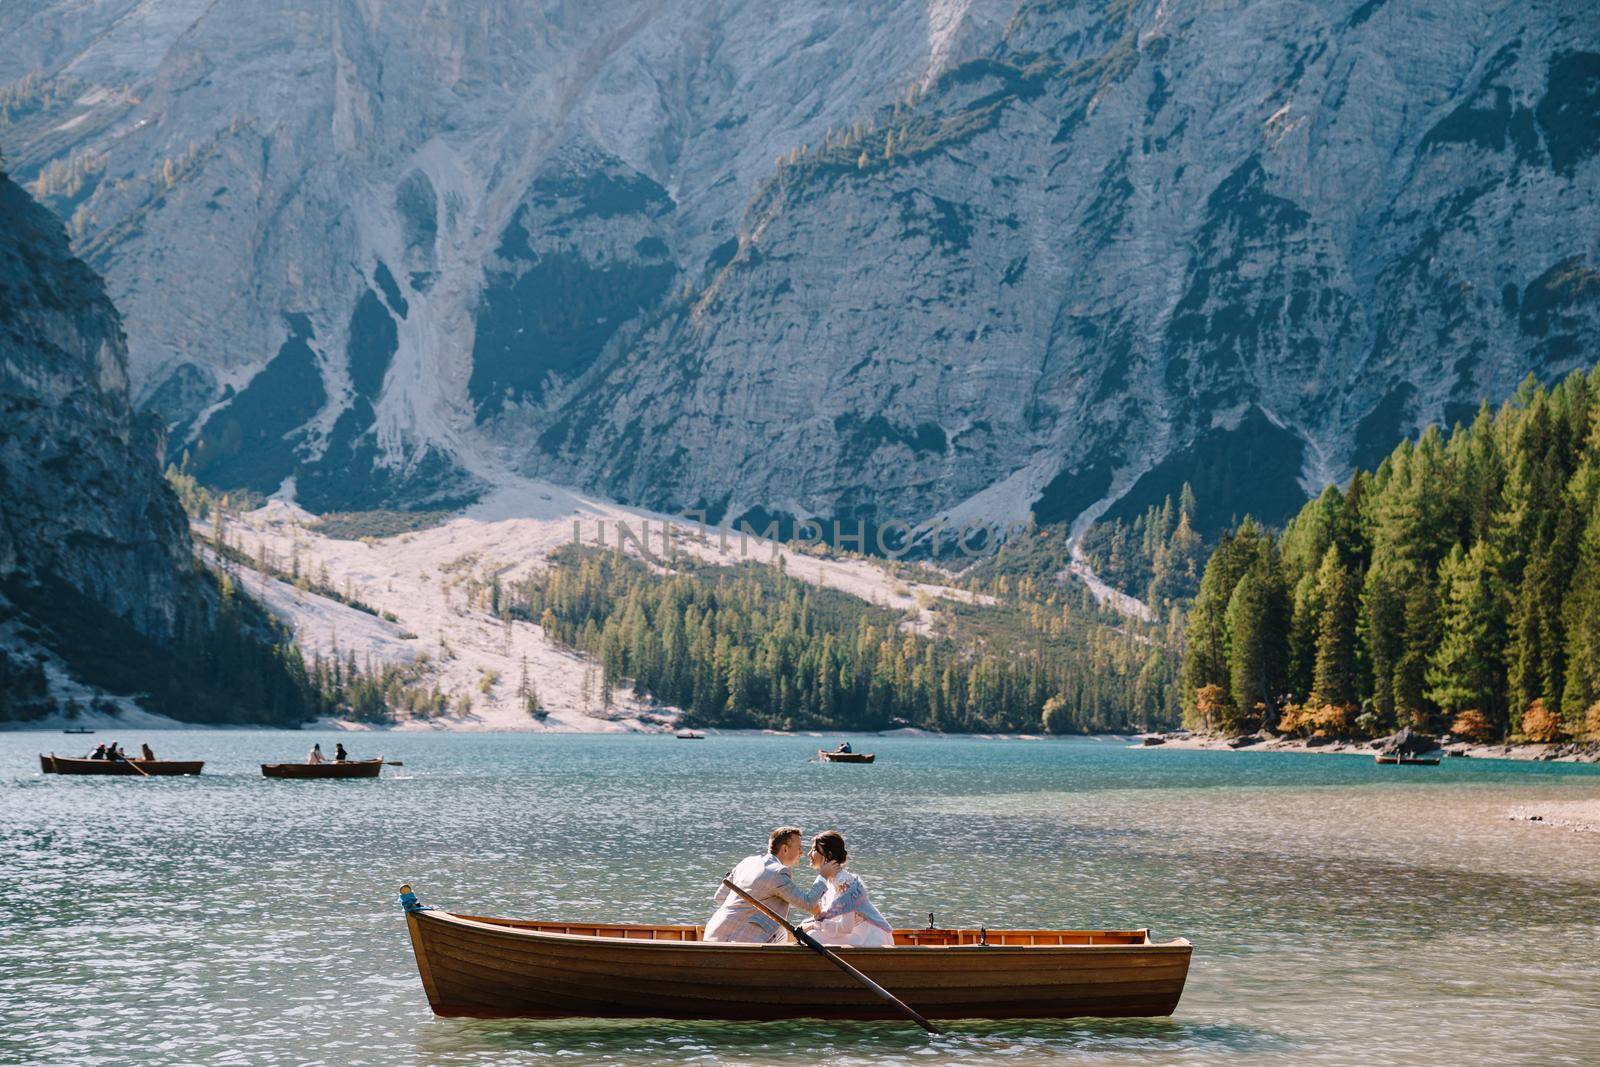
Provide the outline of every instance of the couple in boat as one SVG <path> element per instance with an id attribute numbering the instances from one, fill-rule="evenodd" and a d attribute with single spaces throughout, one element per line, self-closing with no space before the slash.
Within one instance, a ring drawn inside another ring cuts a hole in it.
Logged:
<path id="1" fill-rule="evenodd" d="M 748 857 L 733 868 L 727 879 L 786 919 L 792 906 L 811 915 L 801 926 L 825 946 L 888 947 L 894 944 L 892 928 L 868 899 L 865 882 L 845 866 L 848 854 L 842 834 L 831 830 L 815 835 L 807 853 L 799 827 L 785 826 L 771 832 L 767 854 Z M 787 934 L 774 920 L 722 885 L 714 896 L 719 908 L 705 926 L 705 941 L 760 943 L 782 942 Z M 805 855 L 818 874 L 810 888 L 802 891 L 796 883 L 790 869 Z"/>

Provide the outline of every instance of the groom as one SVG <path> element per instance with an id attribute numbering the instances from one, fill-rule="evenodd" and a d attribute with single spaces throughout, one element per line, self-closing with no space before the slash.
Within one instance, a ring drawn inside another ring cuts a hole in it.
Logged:
<path id="1" fill-rule="evenodd" d="M 789 869 L 802 857 L 801 831 L 799 827 L 785 826 L 771 831 L 768 854 L 751 856 L 739 862 L 728 875 L 729 880 L 778 914 L 787 917 L 790 906 L 797 907 L 816 917 L 820 911 L 817 902 L 826 890 L 828 884 L 819 876 L 809 891 L 802 891 L 796 886 Z M 781 939 L 784 932 L 771 918 L 724 886 L 719 886 L 714 898 L 720 907 L 705 926 L 704 941 L 763 943 Z"/>

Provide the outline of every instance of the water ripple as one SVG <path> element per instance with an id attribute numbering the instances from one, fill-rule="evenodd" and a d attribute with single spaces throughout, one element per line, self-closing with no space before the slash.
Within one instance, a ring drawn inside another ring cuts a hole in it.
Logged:
<path id="1" fill-rule="evenodd" d="M 1506 821 L 1505 809 L 1531 799 L 1600 796 L 1595 768 L 1468 761 L 1402 779 L 1355 758 L 1234 753 L 1136 752 L 1095 742 L 869 739 L 881 758 L 872 768 L 808 765 L 815 738 L 719 737 L 689 747 L 661 737 L 386 735 L 382 748 L 408 767 L 377 782 L 300 783 L 264 781 L 254 764 L 306 750 L 305 734 L 198 732 L 161 734 L 157 748 L 207 759 L 203 777 L 142 781 L 38 776 L 34 753 L 61 745 L 59 735 L 0 735 L 0 1062 L 458 1064 L 543 1062 L 767 1064 L 1142 1063 L 1408 1063 L 1442 1061 L 1600 1062 L 1600 841 Z M 1188 989 L 1173 1020 L 965 1022 L 935 1041 L 897 1023 L 471 1022 L 435 1019 L 427 1010 L 393 894 L 407 880 L 435 904 L 501 914 L 632 921 L 701 921 L 717 876 L 781 822 L 843 829 L 883 911 L 899 922 L 1002 926 L 1145 926 L 1198 944 Z"/>

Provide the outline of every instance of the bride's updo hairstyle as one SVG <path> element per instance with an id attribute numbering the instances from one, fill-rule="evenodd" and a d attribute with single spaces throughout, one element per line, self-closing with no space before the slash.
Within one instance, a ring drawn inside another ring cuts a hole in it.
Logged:
<path id="1" fill-rule="evenodd" d="M 813 847 L 819 851 L 826 860 L 842 864 L 846 861 L 848 855 L 843 836 L 838 831 L 831 830 L 816 834 L 813 840 Z"/>

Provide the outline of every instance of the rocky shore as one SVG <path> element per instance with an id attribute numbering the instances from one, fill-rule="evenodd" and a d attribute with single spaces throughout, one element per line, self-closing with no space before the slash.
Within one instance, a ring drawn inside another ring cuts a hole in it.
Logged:
<path id="1" fill-rule="evenodd" d="M 1351 741 L 1281 737 L 1267 734 L 1255 734 L 1232 738 L 1179 732 L 1140 734 L 1135 747 L 1167 747 L 1184 749 L 1291 752 L 1373 756 L 1389 739 Z M 1600 763 L 1600 742 L 1571 742 L 1547 744 L 1485 744 L 1443 741 L 1435 751 L 1444 758 L 1467 758 L 1590 763 Z"/>

